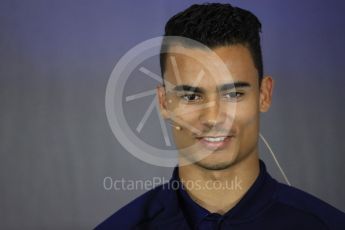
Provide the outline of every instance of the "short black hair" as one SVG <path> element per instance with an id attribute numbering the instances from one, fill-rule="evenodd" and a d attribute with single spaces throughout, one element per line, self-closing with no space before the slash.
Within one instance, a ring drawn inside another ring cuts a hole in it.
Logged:
<path id="1" fill-rule="evenodd" d="M 263 76 L 263 70 L 262 55 L 260 41 L 261 24 L 257 17 L 252 13 L 246 10 L 228 4 L 214 3 L 205 3 L 203 4 L 195 4 L 170 18 L 165 26 L 165 32 L 164 36 L 176 36 L 188 38 L 196 41 L 210 48 L 216 48 L 221 46 L 234 45 L 240 44 L 246 46 L 250 52 L 255 66 L 258 71 L 259 85 Z M 164 77 L 166 62 L 166 53 L 169 46 L 168 42 L 163 37 L 163 40 L 160 55 L 160 64 L 162 77 Z"/>

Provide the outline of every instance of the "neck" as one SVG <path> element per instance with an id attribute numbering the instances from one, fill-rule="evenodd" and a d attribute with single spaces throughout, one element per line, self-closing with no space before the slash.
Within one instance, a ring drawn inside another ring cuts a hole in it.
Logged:
<path id="1" fill-rule="evenodd" d="M 255 151 L 239 161 L 234 163 L 228 168 L 220 170 L 211 170 L 203 168 L 196 164 L 192 164 L 179 167 L 179 176 L 182 182 L 185 186 L 187 192 L 192 199 L 201 206 L 211 212 L 215 212 L 221 214 L 225 213 L 236 205 L 253 184 L 258 176 L 260 171 L 258 153 Z"/>

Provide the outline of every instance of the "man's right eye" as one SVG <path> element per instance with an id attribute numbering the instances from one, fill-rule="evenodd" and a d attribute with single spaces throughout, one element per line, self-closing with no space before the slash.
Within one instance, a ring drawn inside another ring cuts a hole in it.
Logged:
<path id="1" fill-rule="evenodd" d="M 202 99 L 201 96 L 200 96 L 196 94 L 183 94 L 185 95 L 181 95 L 180 98 L 187 102 L 193 102 L 200 101 Z"/>

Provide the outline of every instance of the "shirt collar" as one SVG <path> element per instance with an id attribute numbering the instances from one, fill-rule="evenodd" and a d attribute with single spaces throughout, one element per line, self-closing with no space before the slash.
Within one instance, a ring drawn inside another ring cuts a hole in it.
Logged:
<path id="1" fill-rule="evenodd" d="M 268 173 L 265 164 L 261 159 L 259 162 L 260 166 L 260 170 L 259 174 L 257 178 L 253 184 L 246 193 L 236 205 L 226 213 L 223 215 L 226 221 L 233 222 L 242 222 L 251 219 L 262 210 L 270 204 L 275 194 L 276 182 Z M 175 192 L 177 192 L 180 206 L 181 207 L 188 222 L 193 226 L 197 225 L 200 222 L 207 216 L 211 214 L 210 212 L 196 203 L 191 198 L 182 186 L 179 186 L 179 189 Z M 171 181 L 177 181 L 181 185 L 180 179 L 178 173 L 178 167 L 175 167 Z"/>

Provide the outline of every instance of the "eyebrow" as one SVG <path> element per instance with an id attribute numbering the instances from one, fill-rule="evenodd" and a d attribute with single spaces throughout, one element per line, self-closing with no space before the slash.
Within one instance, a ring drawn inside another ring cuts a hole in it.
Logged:
<path id="1" fill-rule="evenodd" d="M 226 91 L 230 90 L 234 88 L 244 88 L 252 86 L 247 82 L 235 82 L 233 83 L 229 83 L 216 87 L 220 90 L 218 91 Z M 173 90 L 176 91 L 190 92 L 197 93 L 204 93 L 205 91 L 206 90 L 201 87 L 196 87 L 188 85 L 176 85 Z"/>

